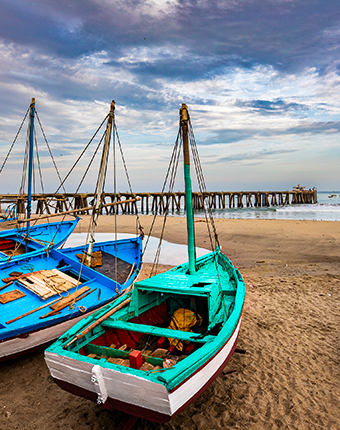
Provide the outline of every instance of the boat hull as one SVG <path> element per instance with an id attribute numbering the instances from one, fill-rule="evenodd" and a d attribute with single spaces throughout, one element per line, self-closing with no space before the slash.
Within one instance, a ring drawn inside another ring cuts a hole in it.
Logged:
<path id="1" fill-rule="evenodd" d="M 48 255 L 42 250 L 32 257 L 23 256 L 18 260 L 0 264 L 0 278 L 4 284 L 0 297 L 16 292 L 21 292 L 21 297 L 15 300 L 11 300 L 2 305 L 2 311 L 0 315 L 0 361 L 5 361 L 43 347 L 56 339 L 83 318 L 88 316 L 121 295 L 127 287 L 129 287 L 138 274 L 142 263 L 141 256 L 142 238 L 135 238 L 118 241 L 105 242 L 105 248 L 108 252 L 110 245 L 116 252 L 118 257 L 123 259 L 130 271 L 125 269 L 124 283 L 120 283 L 115 280 L 81 264 L 59 251 L 53 250 Z M 55 294 L 46 300 L 30 290 L 27 281 L 23 284 L 20 279 L 11 284 L 4 281 L 12 271 L 28 267 L 38 271 L 33 273 L 56 270 L 60 265 L 67 268 L 68 278 L 73 274 L 74 285 L 67 292 L 61 295 L 65 298 L 70 294 L 75 293 L 84 286 L 88 290 L 74 307 L 68 304 L 55 314 L 51 314 L 51 305 L 55 299 L 61 298 L 59 294 Z M 80 284 L 77 283 L 79 274 L 81 274 Z"/>
<path id="2" fill-rule="evenodd" d="M 45 359 L 54 380 L 61 388 L 74 394 L 98 402 L 106 397 L 101 406 L 110 409 L 117 409 L 135 416 L 159 423 L 165 423 L 178 414 L 199 397 L 223 370 L 230 359 L 236 347 L 241 322 L 241 318 L 233 333 L 216 353 L 197 370 L 176 386 L 169 391 L 162 383 L 158 384 L 130 373 L 122 373 L 110 368 L 101 368 L 102 376 L 100 383 L 93 382 L 94 368 L 93 364 L 78 361 L 71 358 L 59 355 L 49 351 L 45 351 Z"/>
<path id="3" fill-rule="evenodd" d="M 76 323 L 83 318 L 82 314 L 81 316 L 63 322 L 43 329 L 22 335 L 0 342 L 0 362 L 10 360 L 32 352 L 39 349 L 46 347 L 65 332 L 71 328 Z M 85 315 L 92 315 L 94 311 Z"/>

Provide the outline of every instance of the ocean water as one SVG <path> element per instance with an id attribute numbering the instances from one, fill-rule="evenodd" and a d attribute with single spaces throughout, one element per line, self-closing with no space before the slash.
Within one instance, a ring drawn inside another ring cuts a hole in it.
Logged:
<path id="1" fill-rule="evenodd" d="M 288 220 L 307 220 L 330 221 L 340 221 L 340 191 L 322 191 L 318 193 L 318 203 L 314 204 L 294 205 L 290 205 L 274 207 L 229 209 L 219 209 L 213 210 L 213 216 L 216 218 L 239 219 L 265 219 Z M 204 217 L 204 213 L 201 211 L 195 211 L 195 217 Z"/>

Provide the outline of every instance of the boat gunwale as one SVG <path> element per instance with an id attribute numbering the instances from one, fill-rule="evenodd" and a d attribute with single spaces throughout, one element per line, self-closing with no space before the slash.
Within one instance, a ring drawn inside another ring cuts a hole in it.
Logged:
<path id="1" fill-rule="evenodd" d="M 236 347 L 237 343 L 238 333 L 236 339 L 231 348 L 229 354 L 225 357 L 223 362 L 200 389 L 196 394 L 191 397 L 177 409 L 174 411 L 168 408 L 168 412 L 161 412 L 153 408 L 147 408 L 140 405 L 133 404 L 114 398 L 109 397 L 102 406 L 109 409 L 117 409 L 160 424 L 165 423 L 179 414 L 190 404 L 198 398 L 212 382 L 216 379 L 230 359 Z M 90 391 L 86 388 L 75 385 L 72 382 L 63 380 L 53 376 L 53 378 L 59 387 L 74 394 L 88 399 L 94 401 L 98 398 L 98 393 L 95 391 Z M 209 363 L 207 362 L 169 392 L 165 386 L 168 394 L 167 402 L 170 401 L 169 396 L 186 383 L 199 372 Z M 46 360 L 54 362 L 57 354 L 49 351 L 48 357 L 45 357 Z M 229 338 L 219 351 L 216 352 L 215 356 L 210 359 L 209 362 L 222 352 L 221 351 L 227 344 L 231 338 Z M 147 381 L 151 383 L 156 383 L 153 381 Z M 238 326 L 240 327 L 241 318 Z M 116 408 L 118 404 L 120 407 Z M 236 326 L 234 333 L 237 329 Z M 134 378 L 138 377 L 134 375 Z M 157 382 L 160 386 L 159 381 Z"/>
<path id="2" fill-rule="evenodd" d="M 32 240 L 30 240 L 30 235 L 28 239 L 31 248 L 34 248 L 26 253 L 17 255 L 9 256 L 1 252 L 0 253 L 0 264 L 6 263 L 12 261 L 18 262 L 21 258 L 28 257 L 33 257 L 37 255 L 37 251 L 46 251 L 50 244 L 43 245 L 39 245 Z M 76 216 L 76 219 L 52 223 L 55 224 L 70 224 L 69 228 L 66 231 L 61 239 L 53 245 L 52 249 L 56 249 L 60 247 L 70 236 L 73 232 L 81 218 Z M 23 226 L 17 229 L 4 230 L 0 232 L 0 239 L 3 237 L 8 237 L 8 238 L 17 242 L 21 239 L 24 243 L 24 240 L 21 235 L 26 233 L 26 230 Z M 42 224 L 37 224 L 33 226 L 34 230 L 38 229 L 39 227 L 43 227 L 47 229 L 50 227 L 50 223 L 46 223 Z M 34 238 L 38 235 L 35 235 Z"/>
<path id="3" fill-rule="evenodd" d="M 115 242 L 124 243 L 135 242 L 142 239 L 143 237 L 142 235 L 138 235 L 138 236 L 126 238 L 119 239 L 116 241 L 109 240 L 97 242 L 94 242 L 94 246 L 104 246 L 108 245 L 115 246 Z M 72 251 L 83 249 L 85 248 L 85 245 L 78 245 L 78 246 L 59 249 L 60 252 L 67 252 L 67 253 Z M 89 247 L 87 243 L 86 248 Z"/>
<path id="4" fill-rule="evenodd" d="M 160 383 L 165 386 L 170 391 L 183 381 L 183 374 L 190 368 L 190 375 L 201 367 L 207 359 L 211 359 L 223 346 L 233 334 L 239 322 L 243 311 L 245 294 L 245 283 L 237 268 L 234 267 L 226 256 L 218 251 L 214 251 L 197 259 L 198 263 L 214 257 L 217 252 L 222 255 L 224 260 L 230 264 L 230 268 L 234 271 L 235 279 L 237 284 L 234 299 L 234 307 L 230 315 L 218 334 L 211 341 L 204 344 L 185 359 L 178 362 L 176 365 L 161 372 L 153 372 L 124 367 L 113 363 L 109 363 L 106 359 L 96 359 L 81 355 L 77 352 L 64 348 L 68 340 L 72 338 L 94 320 L 94 315 L 90 316 L 76 324 L 72 329 L 67 332 L 67 338 L 64 334 L 50 347 L 46 351 L 66 356 L 74 360 L 79 360 L 93 365 L 98 364 L 104 368 L 111 369 L 124 373 L 130 373 L 135 376 L 141 377 L 156 383 Z M 117 306 L 128 297 L 125 295 L 109 304 L 94 314 L 96 319 L 103 315 L 113 306 Z M 135 284 L 135 288 L 142 289 L 144 280 Z M 170 270 L 173 271 L 179 268 L 183 268 L 189 264 L 185 263 Z M 188 367 L 188 361 L 189 357 L 192 363 Z M 118 314 L 122 314 L 125 310 L 121 310 Z M 161 276 L 162 273 L 153 277 Z M 80 349 L 76 343 L 78 351 Z"/>

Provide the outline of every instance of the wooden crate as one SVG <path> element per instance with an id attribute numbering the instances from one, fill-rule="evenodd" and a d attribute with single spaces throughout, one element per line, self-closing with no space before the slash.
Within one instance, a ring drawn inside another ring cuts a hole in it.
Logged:
<path id="1" fill-rule="evenodd" d="M 44 300 L 55 295 L 69 290 L 77 285 L 77 280 L 56 269 L 50 270 L 43 270 L 32 274 L 24 278 L 18 279 L 18 282 L 27 288 L 27 289 L 36 294 Z"/>

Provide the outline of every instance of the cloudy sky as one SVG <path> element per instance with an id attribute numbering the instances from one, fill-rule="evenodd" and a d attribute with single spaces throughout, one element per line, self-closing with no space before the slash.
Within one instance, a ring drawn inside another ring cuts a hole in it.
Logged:
<path id="1" fill-rule="evenodd" d="M 0 159 L 3 160 L 14 138 L 32 97 L 36 98 L 37 111 L 62 176 L 66 173 L 107 113 L 112 99 L 116 100 L 116 121 L 133 191 L 157 191 L 161 188 L 178 129 L 178 111 L 182 101 L 188 105 L 208 190 L 287 190 L 298 183 L 321 190 L 340 189 L 340 5 L 339 0 L 159 0 L 0 0 Z M 0 177 L 1 193 L 18 191 L 26 129 L 16 144 L 13 159 L 5 167 Z M 43 153 L 41 158 L 46 190 L 53 191 L 55 184 Z M 73 192 L 84 165 L 80 165 L 75 175 L 67 184 L 67 191 Z M 125 191 L 128 187 L 123 183 L 119 191 Z M 93 191 L 90 183 L 84 191 Z M 38 136 L 39 147 L 45 142 Z"/>

